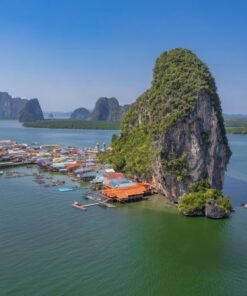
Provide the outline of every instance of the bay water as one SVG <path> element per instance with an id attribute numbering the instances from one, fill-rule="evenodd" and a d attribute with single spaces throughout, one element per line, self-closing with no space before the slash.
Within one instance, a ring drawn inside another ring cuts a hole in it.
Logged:
<path id="1" fill-rule="evenodd" d="M 247 295 L 247 210 L 240 206 L 242 202 L 247 202 L 247 136 L 233 135 L 228 138 L 233 153 L 225 179 L 224 192 L 230 195 L 236 211 L 229 219 L 217 221 L 204 218 L 187 218 L 179 214 L 176 209 L 168 207 L 161 198 L 139 203 L 118 206 L 113 209 L 105 209 L 98 207 L 92 207 L 85 213 L 71 207 L 73 200 L 81 200 L 81 191 L 59 192 L 57 188 L 45 188 L 34 182 L 32 176 L 10 179 L 0 176 L 0 295 L 117 295 L 141 295 Z M 9 139 L 27 143 L 37 142 L 42 143 L 55 143 L 81 147 L 94 146 L 97 142 L 109 144 L 114 131 L 41 129 L 24 128 L 16 121 L 0 121 L 0 139 Z M 18 168 L 17 171 L 33 174 L 37 169 Z M 69 178 L 58 176 L 66 181 L 66 186 L 75 186 Z"/>

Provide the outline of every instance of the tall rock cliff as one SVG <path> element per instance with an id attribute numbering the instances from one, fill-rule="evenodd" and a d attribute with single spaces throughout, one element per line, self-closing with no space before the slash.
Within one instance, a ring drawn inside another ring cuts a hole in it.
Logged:
<path id="1" fill-rule="evenodd" d="M 73 111 L 70 117 L 71 119 L 82 120 L 88 120 L 90 117 L 90 111 L 85 108 L 81 107 L 82 108 L 79 108 Z"/>
<path id="2" fill-rule="evenodd" d="M 37 99 L 31 99 L 31 100 L 19 98 L 20 97 L 13 97 L 6 92 L 0 92 L 0 119 L 11 119 L 15 120 L 19 119 L 22 121 L 31 121 L 29 120 L 24 120 L 22 119 L 27 118 L 35 120 L 44 119 L 42 110 Z"/>
<path id="3" fill-rule="evenodd" d="M 0 92 L 0 119 L 18 119 L 19 117 L 20 112 L 24 107 L 26 104 L 28 100 L 19 98 L 14 98 L 11 96 L 6 92 Z"/>
<path id="4" fill-rule="evenodd" d="M 143 95 L 139 97 L 126 114 L 122 124 L 122 131 L 120 137 L 113 142 L 112 161 L 116 168 L 120 169 L 133 176 L 152 181 L 156 188 L 172 200 L 177 202 L 188 191 L 191 184 L 202 180 L 207 180 L 211 186 L 217 189 L 222 189 L 224 175 L 231 153 L 226 137 L 220 101 L 214 79 L 206 65 L 201 61 L 188 49 L 175 49 L 164 53 L 157 59 L 154 69 L 152 85 Z"/>
<path id="5" fill-rule="evenodd" d="M 38 120 L 44 120 L 44 118 L 42 110 L 39 103 L 38 99 L 34 98 L 35 99 L 30 99 L 26 104 L 24 108 L 21 110 L 19 120 L 21 122 L 30 122 Z"/>
<path id="6" fill-rule="evenodd" d="M 111 98 L 102 97 L 97 100 L 95 107 L 91 115 L 91 119 L 93 120 L 106 121 L 113 121 L 118 122 L 116 121 L 121 121 L 124 115 L 129 108 L 130 106 L 128 105 L 120 106 L 118 101 L 115 97 Z"/>

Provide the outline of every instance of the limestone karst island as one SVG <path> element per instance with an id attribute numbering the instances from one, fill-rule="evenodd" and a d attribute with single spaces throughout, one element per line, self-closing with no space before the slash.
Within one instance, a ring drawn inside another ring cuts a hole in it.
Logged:
<path id="1" fill-rule="evenodd" d="M 155 190 L 174 202 L 179 203 L 179 210 L 186 215 L 205 215 L 212 218 L 222 218 L 230 215 L 231 207 L 229 199 L 221 194 L 225 173 L 231 154 L 226 135 L 219 96 L 218 96 L 214 79 L 206 65 L 195 56 L 189 49 L 175 49 L 164 53 L 158 58 L 154 67 L 153 79 L 151 88 L 144 92 L 130 108 L 123 119 L 120 137 L 113 137 L 112 150 L 101 154 L 100 158 L 113 164 L 114 168 L 124 172 L 133 178 L 150 182 Z"/>
<path id="2" fill-rule="evenodd" d="M 2 0 L 0 4 L 0 61 L 0 271 L 0 294 L 4 296 L 42 295 L 87 296 L 164 296 L 207 296 L 246 295 L 247 285 L 247 98 L 246 84 L 247 68 L 246 49 L 247 42 L 246 3 L 237 0 L 233 3 L 218 1 L 115 1 L 79 1 L 75 0 L 9 1 Z"/>

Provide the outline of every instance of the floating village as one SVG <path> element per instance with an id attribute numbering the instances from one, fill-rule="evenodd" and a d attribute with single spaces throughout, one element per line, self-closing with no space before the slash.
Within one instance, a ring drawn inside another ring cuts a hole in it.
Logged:
<path id="1" fill-rule="evenodd" d="M 112 148 L 106 148 L 105 143 L 101 149 L 99 144 L 92 148 L 81 148 L 55 144 L 41 144 L 37 143 L 27 144 L 17 143 L 10 140 L 0 140 L 0 177 L 9 179 L 14 178 L 19 178 L 27 176 L 32 176 L 34 182 L 44 187 L 57 187 L 57 190 L 63 193 L 76 190 L 79 192 L 78 196 L 81 200 L 72 202 L 72 207 L 85 211 L 90 207 L 95 206 L 99 206 L 109 208 L 115 207 L 114 203 L 122 203 L 140 201 L 147 198 L 154 193 L 154 189 L 150 184 L 129 179 L 122 172 L 117 172 L 108 164 L 101 164 L 97 157 L 98 153 Z M 66 174 L 70 179 L 79 185 L 66 188 L 66 181 L 58 179 L 54 180 L 53 175 L 60 176 Z M 20 172 L 14 169 L 20 166 L 24 166 L 28 168 L 38 167 L 38 171 L 31 174 Z M 91 203 L 83 203 L 83 199 L 91 201 Z"/>

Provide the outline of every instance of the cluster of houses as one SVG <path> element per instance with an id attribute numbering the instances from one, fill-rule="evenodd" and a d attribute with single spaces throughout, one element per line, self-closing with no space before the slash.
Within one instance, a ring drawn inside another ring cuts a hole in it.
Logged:
<path id="1" fill-rule="evenodd" d="M 37 165 L 41 169 L 53 172 L 58 172 L 67 174 L 76 180 L 90 183 L 94 190 L 101 190 L 101 194 L 108 200 L 122 202 L 138 200 L 142 199 L 146 195 L 152 193 L 152 188 L 149 184 L 135 181 L 128 179 L 122 172 L 117 172 L 108 164 L 102 164 L 98 162 L 97 155 L 100 150 L 98 143 L 95 148 L 81 148 L 52 144 L 38 145 L 38 143 L 34 143 L 30 145 L 24 144 L 18 144 L 9 140 L 2 140 L 0 143 L 0 167 L 6 167 L 20 165 Z M 107 149 L 104 146 L 103 150 Z"/>

